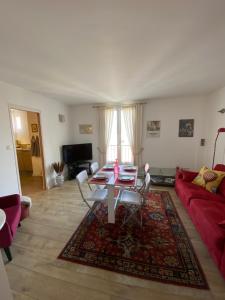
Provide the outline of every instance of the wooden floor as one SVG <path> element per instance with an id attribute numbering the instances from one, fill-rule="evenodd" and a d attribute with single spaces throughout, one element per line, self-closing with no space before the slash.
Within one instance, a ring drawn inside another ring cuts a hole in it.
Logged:
<path id="1" fill-rule="evenodd" d="M 11 263 L 6 264 L 6 268 L 15 300 L 29 300 L 36 299 L 45 300 L 49 299 L 60 300 L 71 300 L 75 299 L 84 300 L 119 300 L 126 299 L 132 300 L 151 299 L 155 300 L 160 299 L 166 300 L 167 299 L 182 300 L 191 299 L 202 299 L 207 300 L 212 299 L 225 300 L 225 282 L 213 262 L 199 236 L 182 206 L 180 202 L 177 198 L 173 189 L 169 190 L 193 244 L 210 286 L 210 290 L 201 290 L 154 282 L 135 278 L 99 269 L 63 261 L 56 258 L 80 222 L 87 211 L 86 207 L 82 202 L 77 187 L 73 181 L 66 182 L 62 188 L 55 188 L 49 191 L 37 193 L 32 196 L 33 204 L 30 218 L 24 220 L 18 231 L 12 247 L 13 259 Z"/>
<path id="2" fill-rule="evenodd" d="M 43 191 L 43 177 L 41 176 L 34 176 L 31 174 L 25 173 L 24 171 L 24 174 L 20 175 L 20 179 L 22 194 L 25 195 L 33 194 L 38 192 Z"/>

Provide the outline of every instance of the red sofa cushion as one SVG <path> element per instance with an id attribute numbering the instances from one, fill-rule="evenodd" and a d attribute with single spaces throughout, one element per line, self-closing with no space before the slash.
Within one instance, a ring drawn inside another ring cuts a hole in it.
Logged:
<path id="1" fill-rule="evenodd" d="M 204 201 L 201 199 L 193 199 L 190 203 L 190 207 L 189 209 L 191 217 L 201 236 L 203 240 L 206 244 L 209 250 L 217 264 L 220 265 L 220 264 L 224 250 L 225 242 L 225 230 L 218 225 L 218 222 L 224 221 L 225 211 L 225 204 L 221 202 L 217 201 Z"/>
<path id="2" fill-rule="evenodd" d="M 221 164 L 217 164 L 214 168 L 214 170 L 218 171 L 225 172 L 225 165 Z"/>
<path id="3" fill-rule="evenodd" d="M 210 192 L 206 190 L 202 187 L 196 185 L 191 182 L 186 182 L 181 179 L 177 179 L 179 180 L 176 180 L 176 191 L 181 200 L 184 204 L 186 208 L 188 208 L 193 198 L 203 199 L 203 201 L 215 201 L 224 202 L 225 205 L 225 198 L 223 197 L 219 194 L 210 193 Z"/>
<path id="4" fill-rule="evenodd" d="M 182 179 L 184 181 L 191 182 L 198 174 L 198 172 L 190 171 L 182 169 L 177 169 L 177 174 L 176 178 L 178 179 Z"/>

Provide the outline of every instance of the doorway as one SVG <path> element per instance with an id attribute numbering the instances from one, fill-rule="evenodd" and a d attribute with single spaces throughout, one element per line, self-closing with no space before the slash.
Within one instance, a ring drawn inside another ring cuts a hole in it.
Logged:
<path id="1" fill-rule="evenodd" d="M 21 191 L 22 195 L 30 195 L 42 191 L 46 189 L 45 174 L 42 141 L 40 118 L 40 114 L 36 112 L 29 111 L 11 108 L 10 111 L 12 126 L 15 149 L 16 154 L 17 158 L 18 174 L 19 175 Z"/>

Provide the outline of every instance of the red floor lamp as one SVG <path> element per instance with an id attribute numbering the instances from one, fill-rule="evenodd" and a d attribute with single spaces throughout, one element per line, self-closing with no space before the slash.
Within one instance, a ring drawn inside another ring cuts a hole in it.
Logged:
<path id="1" fill-rule="evenodd" d="M 220 133 L 224 133 L 225 132 L 225 128 L 219 128 L 217 132 L 217 134 L 214 145 L 214 152 L 213 157 L 212 168 L 213 170 L 215 158 L 216 148 L 217 140 Z"/>

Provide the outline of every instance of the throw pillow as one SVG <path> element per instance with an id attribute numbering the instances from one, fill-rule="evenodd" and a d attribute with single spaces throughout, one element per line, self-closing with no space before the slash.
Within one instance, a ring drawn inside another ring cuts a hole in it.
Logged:
<path id="1" fill-rule="evenodd" d="M 203 177 L 204 173 L 209 169 L 207 167 L 203 166 L 200 170 L 198 174 L 194 179 L 192 182 L 193 183 L 200 186 L 205 187 L 205 181 Z"/>
<path id="2" fill-rule="evenodd" d="M 220 184 L 222 180 L 225 176 L 225 172 L 217 171 L 209 169 L 205 166 L 200 169 L 199 173 L 196 177 L 196 178 L 191 182 L 195 184 L 203 187 L 210 192 L 214 192 L 215 193 Z"/>

